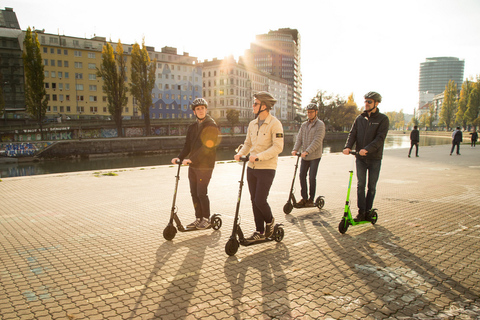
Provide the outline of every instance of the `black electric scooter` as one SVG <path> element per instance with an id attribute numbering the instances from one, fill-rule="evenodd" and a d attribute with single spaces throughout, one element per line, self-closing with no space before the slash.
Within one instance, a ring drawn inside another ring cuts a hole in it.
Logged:
<path id="1" fill-rule="evenodd" d="M 377 209 L 372 209 L 370 212 L 366 213 L 366 220 L 362 221 L 356 221 L 352 216 L 350 208 L 350 196 L 351 186 L 353 174 L 353 164 L 352 169 L 349 171 L 350 175 L 347 194 L 345 206 L 344 211 L 344 215 L 341 220 L 338 227 L 340 233 L 342 234 L 346 233 L 347 229 L 348 229 L 349 225 L 355 226 L 361 224 L 372 223 L 373 225 L 377 222 L 378 218 Z M 350 155 L 356 155 L 356 151 L 350 151 Z"/>
<path id="2" fill-rule="evenodd" d="M 297 152 L 296 154 L 297 158 L 295 166 L 294 174 L 292 182 L 290 191 L 289 198 L 286 204 L 284 205 L 283 210 L 285 214 L 290 214 L 293 209 L 294 208 L 299 209 L 303 208 L 307 208 L 309 207 L 299 206 L 294 195 L 294 191 L 295 177 L 296 177 L 299 160 L 301 156 L 301 153 Z M 324 207 L 325 203 L 324 197 L 322 196 L 318 196 L 320 197 L 317 197 L 314 204 L 320 210 Z"/>
<path id="3" fill-rule="evenodd" d="M 246 246 L 272 241 L 274 240 L 278 242 L 282 241 L 284 237 L 284 230 L 281 224 L 275 224 L 274 229 L 273 235 L 271 237 L 256 241 L 249 242 L 245 239 L 243 231 L 241 230 L 239 213 L 241 198 L 242 191 L 244 183 L 244 177 L 246 164 L 249 160 L 249 156 L 242 156 L 239 160 L 243 162 L 242 174 L 241 177 L 238 195 L 235 215 L 234 219 L 234 223 L 232 233 L 230 237 L 225 246 L 225 251 L 229 256 L 233 256 L 238 251 L 239 245 Z"/>
<path id="4" fill-rule="evenodd" d="M 210 227 L 203 229 L 192 228 L 184 227 L 181 222 L 177 214 L 178 209 L 176 206 L 176 198 L 178 186 L 178 183 L 180 179 L 180 170 L 182 162 L 178 160 L 176 162 L 178 165 L 177 173 L 172 206 L 171 211 L 170 219 L 168 224 L 164 230 L 163 235 L 166 240 L 171 240 L 176 236 L 177 230 L 181 232 L 195 231 L 206 230 L 212 228 L 217 231 L 222 225 L 222 221 L 219 214 L 215 214 L 211 216 L 210 221 Z M 173 221 L 175 221 L 177 227 L 174 226 Z"/>

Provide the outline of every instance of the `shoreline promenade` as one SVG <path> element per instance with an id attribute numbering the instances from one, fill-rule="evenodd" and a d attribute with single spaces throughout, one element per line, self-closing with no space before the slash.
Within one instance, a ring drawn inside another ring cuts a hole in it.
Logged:
<path id="1" fill-rule="evenodd" d="M 177 166 L 160 166 L 9 178 L 2 178 L 0 188 L 0 319 L 89 319 L 173 319 L 480 319 L 480 148 L 471 148 L 466 143 L 461 146 L 461 155 L 449 155 L 451 145 L 420 147 L 419 158 L 407 158 L 408 149 L 385 149 L 375 203 L 379 217 L 376 225 L 350 226 L 344 236 L 338 232 L 338 225 L 342 216 L 353 157 L 337 153 L 323 155 L 317 177 L 317 194 L 325 197 L 325 208 L 294 209 L 288 216 L 283 213 L 293 176 L 295 157 L 281 157 L 269 198 L 276 221 L 284 225 L 285 236 L 282 242 L 272 242 L 240 248 L 234 257 L 227 256 L 224 247 L 231 234 L 242 166 L 238 163 L 227 161 L 217 163 L 209 188 L 212 213 L 220 213 L 223 221 L 222 229 L 177 233 L 173 241 L 166 241 L 161 235 L 169 219 Z M 177 196 L 178 214 L 184 225 L 194 219 L 187 177 L 188 168 L 182 167 Z M 254 226 L 247 184 L 245 182 L 240 209 L 242 230 L 249 235 Z M 352 183 L 351 199 L 352 211 L 356 214 L 356 183 Z M 299 182 L 296 176 L 296 198 L 300 196 Z"/>

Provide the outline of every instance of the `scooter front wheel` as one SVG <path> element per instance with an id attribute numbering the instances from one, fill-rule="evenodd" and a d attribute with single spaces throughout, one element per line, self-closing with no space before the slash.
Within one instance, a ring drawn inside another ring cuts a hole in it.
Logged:
<path id="1" fill-rule="evenodd" d="M 346 219 L 342 218 L 342 219 L 339 224 L 338 229 L 341 234 L 345 234 L 348 228 L 349 224 Z"/>
<path id="2" fill-rule="evenodd" d="M 239 243 L 237 239 L 231 238 L 230 238 L 226 244 L 225 247 L 225 251 L 227 255 L 232 256 L 237 252 L 239 247 Z"/>
<path id="3" fill-rule="evenodd" d="M 319 196 L 319 198 L 318 196 L 315 202 L 315 206 L 319 209 L 322 209 L 324 207 L 325 203 L 324 197 L 323 196 Z"/>
<path id="4" fill-rule="evenodd" d="M 164 229 L 163 234 L 164 238 L 169 241 L 173 239 L 175 236 L 177 232 L 177 230 L 173 225 L 169 225 Z"/>
<path id="5" fill-rule="evenodd" d="M 290 202 L 288 202 L 284 205 L 283 210 L 285 214 L 290 214 L 293 209 L 293 204 Z"/>

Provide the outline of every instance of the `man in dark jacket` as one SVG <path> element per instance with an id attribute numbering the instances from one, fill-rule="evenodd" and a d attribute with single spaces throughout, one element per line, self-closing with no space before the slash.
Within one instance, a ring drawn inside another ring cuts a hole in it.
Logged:
<path id="1" fill-rule="evenodd" d="M 177 158 L 174 158 L 170 161 L 174 164 L 181 160 L 184 165 L 189 165 L 188 175 L 190 186 L 190 190 L 195 211 L 196 220 L 187 226 L 187 228 L 207 229 L 210 225 L 209 219 L 210 215 L 210 202 L 207 194 L 208 190 L 208 185 L 211 178 L 216 159 L 216 148 L 218 144 L 218 138 L 219 130 L 217 125 L 213 119 L 207 113 L 208 102 L 202 98 L 197 98 L 192 103 L 191 107 L 197 119 L 196 122 L 190 125 L 187 130 L 186 140 L 183 149 L 180 153 Z"/>
<path id="2" fill-rule="evenodd" d="M 460 143 L 463 141 L 463 137 L 462 132 L 460 129 L 460 127 L 456 127 L 456 129 L 452 134 L 452 146 L 450 154 L 451 157 L 456 145 L 457 149 L 456 154 L 459 155 L 460 155 Z"/>
<path id="3" fill-rule="evenodd" d="M 408 155 L 409 158 L 413 147 L 414 145 L 416 149 L 416 157 L 419 157 L 418 153 L 419 141 L 419 131 L 417 126 L 414 126 L 414 129 L 412 130 L 410 135 L 411 145 Z"/>
<path id="4" fill-rule="evenodd" d="M 388 132 L 389 124 L 389 120 L 387 116 L 379 112 L 378 105 L 382 100 L 381 95 L 375 92 L 368 92 L 365 96 L 365 111 L 357 117 L 351 129 L 344 148 L 343 153 L 348 155 L 355 143 L 356 157 L 357 185 L 357 198 L 358 214 L 355 220 L 360 221 L 368 219 L 372 208 L 376 190 L 376 186 L 379 176 L 380 171 L 385 139 Z M 365 196 L 365 190 L 367 182 L 367 171 L 368 173 L 368 189 Z"/>

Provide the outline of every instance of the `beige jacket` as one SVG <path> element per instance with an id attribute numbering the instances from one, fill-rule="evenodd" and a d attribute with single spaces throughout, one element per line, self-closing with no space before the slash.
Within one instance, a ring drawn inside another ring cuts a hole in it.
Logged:
<path id="1" fill-rule="evenodd" d="M 244 156 L 250 154 L 251 156 L 255 156 L 260 159 L 254 163 L 250 162 L 249 161 L 248 166 L 254 169 L 276 169 L 278 160 L 278 155 L 283 151 L 284 141 L 283 127 L 280 121 L 270 114 L 269 114 L 260 128 L 258 126 L 258 118 L 250 122 L 248 128 L 247 135 L 242 148 L 237 154 Z"/>

